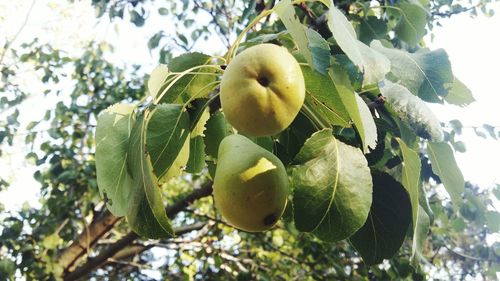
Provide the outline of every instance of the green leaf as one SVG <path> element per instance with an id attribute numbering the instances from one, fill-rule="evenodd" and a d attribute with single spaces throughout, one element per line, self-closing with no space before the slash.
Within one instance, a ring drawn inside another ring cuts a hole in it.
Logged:
<path id="1" fill-rule="evenodd" d="M 202 136 L 197 136 L 193 138 L 190 138 L 190 142 L 189 157 L 186 168 L 186 172 L 191 173 L 200 173 L 203 169 L 205 165 L 205 144 Z"/>
<path id="2" fill-rule="evenodd" d="M 232 127 L 225 118 L 221 111 L 219 111 L 212 115 L 208 121 L 207 121 L 205 133 L 205 153 L 215 159 L 217 158 L 219 145 L 223 138 L 232 133 Z"/>
<path id="3" fill-rule="evenodd" d="M 401 139 L 397 139 L 398 143 L 399 143 L 403 159 L 402 168 L 401 182 L 405 188 L 409 195 L 411 204 L 413 222 L 413 226 L 414 230 L 417 225 L 417 220 L 419 216 L 418 212 L 419 210 L 419 194 L 420 174 L 421 166 L 420 159 L 417 153 L 406 146 L 406 145 Z"/>
<path id="4" fill-rule="evenodd" d="M 330 129 L 325 129 L 313 134 L 306 142 L 293 161 L 291 172 L 294 194 L 294 218 L 297 229 L 301 231 L 311 231 L 321 239 L 328 241 L 337 241 L 348 237 L 363 225 L 369 212 L 371 201 L 371 179 L 366 160 L 360 150 L 342 143 L 334 138 Z"/>
<path id="5" fill-rule="evenodd" d="M 151 112 L 151 116 L 147 126 L 146 142 L 147 150 L 151 158 L 153 169 L 158 178 L 163 178 L 177 157 L 186 139 L 189 135 L 189 128 L 190 124 L 188 115 L 181 105 L 171 104 L 160 104 Z"/>
<path id="6" fill-rule="evenodd" d="M 126 214 L 130 199 L 130 195 L 134 187 L 133 181 L 127 169 L 127 160 L 129 156 L 128 151 L 129 139 L 135 119 L 133 117 L 133 106 L 124 104 L 116 104 L 106 110 L 99 115 L 96 130 L 96 151 L 95 156 L 97 180 L 99 190 L 102 196 L 108 199 L 107 206 L 108 210 L 115 216 L 123 216 Z"/>
<path id="7" fill-rule="evenodd" d="M 162 200 L 162 195 L 159 188 L 157 178 L 153 172 L 150 155 L 146 150 L 146 137 L 147 117 L 140 115 L 137 120 L 132 130 L 132 134 L 130 140 L 129 150 L 130 158 L 128 162 L 128 167 L 131 172 L 134 182 L 136 188 L 133 190 L 126 218 L 134 232 L 146 238 L 165 238 L 174 236 L 174 232 L 171 223 L 166 214 Z"/>
<path id="8" fill-rule="evenodd" d="M 180 151 L 170 167 L 164 175 L 158 180 L 159 184 L 162 184 L 173 178 L 177 177 L 182 174 L 182 173 L 186 168 L 190 155 L 191 155 L 190 150 L 190 143 L 191 138 L 187 137 Z"/>
<path id="9" fill-rule="evenodd" d="M 328 69 L 330 62 L 330 48 L 328 43 L 319 33 L 314 30 L 309 28 L 305 28 L 306 34 L 308 41 L 308 49 L 312 56 L 312 65 L 313 69 L 322 74 L 325 75 L 328 73 Z"/>
<path id="10" fill-rule="evenodd" d="M 363 131 L 365 136 L 365 140 L 363 143 L 363 152 L 367 154 L 370 150 L 368 148 L 375 149 L 377 144 L 377 128 L 370 110 L 364 100 L 356 93 L 355 94 L 359 112 L 361 117 L 361 121 L 363 124 Z"/>
<path id="11" fill-rule="evenodd" d="M 9 259 L 5 258 L 5 259 L 0 260 L 0 279 L 3 280 L 15 280 L 14 277 L 16 270 L 16 263 L 13 261 Z"/>
<path id="12" fill-rule="evenodd" d="M 314 71 L 309 66 L 302 66 L 302 72 L 304 77 L 308 103 L 312 105 L 316 112 L 320 113 L 323 117 L 327 119 L 330 124 L 345 127 L 350 127 L 350 117 L 342 102 L 341 98 L 332 81 L 329 77 L 320 74 Z"/>
<path id="13" fill-rule="evenodd" d="M 390 62 L 386 57 L 358 40 L 354 28 L 342 12 L 332 5 L 327 15 L 328 21 L 328 26 L 332 33 L 336 41 L 339 46 L 349 58 L 360 70 L 364 75 L 364 79 L 363 84 L 368 85 L 375 84 L 384 79 L 385 75 L 390 71 Z"/>
<path id="14" fill-rule="evenodd" d="M 168 65 L 160 64 L 154 69 L 150 75 L 147 85 L 148 87 L 148 92 L 150 96 L 155 100 L 159 93 L 160 95 L 160 90 L 169 77 L 169 70 L 167 66 Z"/>
<path id="15" fill-rule="evenodd" d="M 381 94 L 385 96 L 386 102 L 400 119 L 408 125 L 408 127 L 414 131 L 416 135 L 430 140 L 439 141 L 443 140 L 443 133 L 439 121 L 423 101 L 409 92 L 405 87 L 387 80 L 385 80 L 383 85 L 380 88 Z"/>
<path id="16" fill-rule="evenodd" d="M 190 173 L 200 173 L 203 169 L 205 165 L 205 145 L 203 137 L 204 137 L 205 126 L 210 116 L 208 108 L 205 108 L 202 113 L 197 123 L 194 127 L 190 135 L 190 149 L 188 163 L 187 161 L 186 171 Z"/>
<path id="17" fill-rule="evenodd" d="M 453 76 L 450 62 L 446 53 L 442 48 L 431 52 L 425 51 L 415 53 L 411 53 L 401 50 L 387 48 L 383 46 L 380 41 L 373 40 L 371 44 L 371 47 L 383 54 L 391 61 L 391 72 L 396 80 L 413 94 L 428 102 L 442 103 L 442 98 L 448 94 L 449 88 L 454 79 Z"/>
<path id="18" fill-rule="evenodd" d="M 387 34 L 387 24 L 383 19 L 379 19 L 375 16 L 370 16 L 366 17 L 362 17 L 357 28 L 359 40 L 368 45 L 372 40 L 377 39 L 384 39 Z"/>
<path id="19" fill-rule="evenodd" d="M 274 8 L 276 13 L 280 18 L 286 28 L 293 38 L 298 47 L 300 53 L 304 57 L 311 68 L 321 73 L 326 75 L 328 66 L 329 66 L 330 48 L 328 42 L 318 33 L 312 29 L 306 27 L 299 21 L 294 8 L 290 0 L 282 0 Z"/>
<path id="20" fill-rule="evenodd" d="M 144 25 L 145 23 L 145 18 L 137 12 L 133 10 L 131 10 L 129 14 L 130 14 L 130 21 L 136 25 L 138 27 L 140 27 Z"/>
<path id="21" fill-rule="evenodd" d="M 373 186 L 373 201 L 368 218 L 362 228 L 357 231 L 350 239 L 351 242 L 368 266 L 382 262 L 386 258 L 390 258 L 398 251 L 402 244 L 411 221 L 411 204 L 407 193 L 402 185 L 388 174 L 380 172 L 372 172 Z"/>
<path id="22" fill-rule="evenodd" d="M 410 45 L 410 47 L 415 47 L 421 40 L 426 33 L 427 16 L 428 12 L 421 4 L 416 1 L 415 2 L 409 3 L 402 2 L 396 7 L 400 8 L 397 10 L 401 16 L 399 21 L 394 30 L 396 34 L 400 39 L 404 41 Z"/>
<path id="23" fill-rule="evenodd" d="M 429 228 L 430 230 L 430 221 L 429 217 L 421 206 L 418 206 L 419 210 L 418 213 L 418 217 L 414 229 L 412 245 L 412 251 L 411 262 L 414 267 L 417 268 L 419 264 L 419 261 L 422 257 L 422 252 L 425 246 L 425 243 L 427 239 Z"/>
<path id="24" fill-rule="evenodd" d="M 197 68 L 189 72 L 194 74 L 189 74 L 184 72 L 194 67 L 206 65 L 210 65 L 212 61 L 211 57 L 201 53 L 194 52 L 184 54 L 171 60 L 167 67 L 171 73 L 176 73 L 175 78 L 162 86 L 160 90 L 161 94 L 157 95 L 159 99 L 158 103 L 179 103 L 183 104 L 194 98 L 199 98 L 207 96 L 217 85 L 215 76 L 212 68 L 203 67 Z M 184 74 L 182 77 L 179 75 Z"/>
<path id="25" fill-rule="evenodd" d="M 55 249 L 61 244 L 64 242 L 62 238 L 56 233 L 50 235 L 45 237 L 42 242 L 43 247 L 49 250 L 51 250 Z"/>
<path id="26" fill-rule="evenodd" d="M 352 119 L 363 144 L 364 152 L 369 146 L 375 149 L 377 137 L 376 132 L 373 135 L 373 128 L 369 128 L 365 128 L 365 124 L 370 127 L 373 120 L 371 114 L 367 115 L 365 110 L 360 108 L 358 98 L 351 86 L 349 77 L 339 64 L 333 61 L 329 74 L 341 99 L 345 109 L 347 110 L 351 119 Z M 364 131 L 368 129 L 368 132 Z"/>
<path id="27" fill-rule="evenodd" d="M 427 149 L 433 172 L 438 175 L 444 185 L 445 188 L 451 197 L 451 199 L 455 206 L 459 206 L 462 201 L 461 195 L 464 191 L 465 184 L 463 176 L 455 160 L 453 152 L 451 148 L 447 143 L 441 142 L 428 142 Z"/>
<path id="28" fill-rule="evenodd" d="M 473 97 L 472 93 L 468 87 L 455 77 L 454 77 L 452 86 L 450 90 L 449 89 L 449 94 L 444 97 L 444 99 L 447 103 L 459 106 L 464 107 L 470 104 L 475 101 L 474 97 Z"/>

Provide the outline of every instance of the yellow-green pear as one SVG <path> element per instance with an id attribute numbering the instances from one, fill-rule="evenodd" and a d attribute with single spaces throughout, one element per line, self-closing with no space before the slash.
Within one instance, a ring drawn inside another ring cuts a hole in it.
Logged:
<path id="1" fill-rule="evenodd" d="M 252 142 L 247 138 L 241 135 L 234 134 L 224 138 L 220 144 L 218 154 L 217 167 L 214 180 L 213 191 L 215 205 L 217 209 L 228 223 L 236 228 L 251 232 L 257 232 L 266 230 L 274 226 L 285 210 L 289 188 L 286 171 L 282 163 L 275 155 Z"/>
<path id="2" fill-rule="evenodd" d="M 220 93 L 221 105 L 227 119 L 231 125 L 241 133 L 250 136 L 268 136 L 278 134 L 289 126 L 297 115 L 303 105 L 305 96 L 305 84 L 303 75 L 299 64 L 286 48 L 272 44 L 260 44 L 249 48 L 241 52 L 230 62 L 225 70 L 221 80 Z"/>

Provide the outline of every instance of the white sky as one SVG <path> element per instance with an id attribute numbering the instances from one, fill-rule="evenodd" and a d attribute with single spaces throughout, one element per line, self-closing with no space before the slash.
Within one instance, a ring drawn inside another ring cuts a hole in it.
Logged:
<path id="1" fill-rule="evenodd" d="M 435 35 L 433 43 L 427 36 L 426 41 L 431 49 L 443 48 L 448 52 L 453 68 L 454 74 L 471 89 L 477 101 L 467 108 L 432 105 L 434 111 L 443 123 L 456 118 L 461 120 L 465 126 L 481 126 L 485 123 L 500 126 L 500 94 L 497 84 L 500 79 L 500 15 L 490 18 L 480 17 L 473 19 L 466 15 L 461 15 L 442 21 L 444 27 L 436 27 L 433 32 Z M 30 16 L 26 27 L 17 39 L 17 43 L 28 42 L 33 37 L 38 36 L 43 40 L 69 52 L 78 52 L 89 39 L 106 40 L 115 46 L 115 52 L 110 58 L 117 63 L 142 64 L 151 69 L 155 66 L 156 58 L 152 58 L 145 44 L 159 26 L 164 26 L 167 31 L 173 26 L 157 15 L 142 28 L 136 28 L 129 25 L 111 24 L 104 18 L 98 24 L 89 0 L 80 1 L 70 4 L 65 0 L 52 0 L 50 1 L 37 1 Z M 465 128 L 462 135 L 457 139 L 466 142 L 467 152 L 463 154 L 457 153 L 456 157 L 465 179 L 484 187 L 489 187 L 495 183 L 500 183 L 500 142 L 490 139 L 484 139 L 477 137 L 472 129 Z M 40 186 L 32 177 L 34 169 L 30 164 L 25 163 L 24 156 L 28 148 L 18 145 L 8 149 L 0 161 L 0 176 L 12 180 L 9 190 L 0 193 L 0 201 L 8 209 L 18 209 L 26 201 L 35 206 L 39 205 L 37 195 Z M 0 45 L 6 36 L 10 39 L 19 28 L 32 2 L 31 0 L 0 0 Z M 54 101 L 44 100 L 42 94 L 31 97 L 21 109 L 21 132 L 28 122 L 41 119 L 46 109 L 43 105 L 50 106 Z M 29 85 L 27 89 L 39 89 L 42 85 L 32 82 L 36 80 L 33 73 L 26 73 L 21 79 Z M 222 47 L 215 36 L 214 41 L 199 47 L 205 47 L 204 52 L 213 53 Z M 495 3 L 495 10 L 500 14 L 500 3 Z M 24 144 L 24 136 L 20 136 L 18 140 Z"/>

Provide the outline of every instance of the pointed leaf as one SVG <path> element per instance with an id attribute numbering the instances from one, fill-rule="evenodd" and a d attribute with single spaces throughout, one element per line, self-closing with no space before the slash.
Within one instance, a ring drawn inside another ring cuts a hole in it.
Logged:
<path id="1" fill-rule="evenodd" d="M 419 216 L 419 190 L 420 174 L 421 166 L 420 159 L 417 153 L 408 147 L 402 140 L 398 138 L 397 140 L 400 146 L 401 151 L 403 160 L 401 178 L 401 182 L 405 188 L 409 195 L 411 204 L 412 214 L 412 219 L 414 231 L 417 224 L 417 220 Z"/>
<path id="2" fill-rule="evenodd" d="M 441 103 L 443 98 L 448 94 L 448 89 L 453 81 L 453 76 L 450 62 L 446 53 L 442 48 L 434 51 L 428 52 L 409 53 L 405 51 L 401 50 L 386 48 L 378 41 L 374 40 L 371 44 L 371 47 L 383 54 L 391 61 L 391 72 L 399 83 L 408 89 L 412 94 L 417 96 L 426 101 L 431 102 Z"/>
<path id="3" fill-rule="evenodd" d="M 453 83 L 448 95 L 444 97 L 444 99 L 447 103 L 464 107 L 470 104 L 475 101 L 474 97 L 473 97 L 472 93 L 468 87 L 455 77 L 454 78 Z"/>
<path id="4" fill-rule="evenodd" d="M 185 141 L 189 134 L 189 127 L 190 125 L 188 116 L 181 105 L 169 104 L 160 104 L 151 112 L 151 116 L 147 126 L 146 143 L 148 151 L 150 155 L 154 172 L 158 178 L 162 178 L 177 157 Z"/>
<path id="5" fill-rule="evenodd" d="M 462 201 L 461 195 L 464 191 L 465 184 L 463 176 L 455 160 L 453 152 L 451 148 L 447 143 L 441 142 L 428 142 L 427 150 L 428 150 L 429 159 L 431 160 L 432 170 L 441 180 L 445 188 L 451 197 L 453 203 L 456 206 L 460 205 Z"/>
<path id="6" fill-rule="evenodd" d="M 438 141 L 443 140 L 443 133 L 439 121 L 423 101 L 409 92 L 405 87 L 387 80 L 385 80 L 380 88 L 381 93 L 385 96 L 386 102 L 400 119 L 407 124 L 409 128 L 413 130 L 418 136 L 428 139 Z"/>
<path id="7" fill-rule="evenodd" d="M 350 127 L 350 117 L 343 104 L 341 98 L 332 81 L 329 76 L 324 76 L 314 71 L 309 66 L 302 66 L 302 72 L 304 76 L 308 103 L 314 107 L 315 111 L 319 113 L 333 125 L 338 125 L 344 127 Z"/>
<path id="8" fill-rule="evenodd" d="M 402 244 L 411 221 L 411 205 L 407 193 L 402 185 L 388 174 L 380 172 L 372 172 L 373 186 L 373 201 L 368 218 L 362 228 L 357 231 L 350 239 L 351 242 L 368 266 L 379 263 L 383 261 L 383 259 L 390 258 L 398 251 Z"/>
<path id="9" fill-rule="evenodd" d="M 148 238 L 165 238 L 174 236 L 174 232 L 171 224 L 166 214 L 162 200 L 162 196 L 159 188 L 157 178 L 153 172 L 150 155 L 146 151 L 146 121 L 143 114 L 137 120 L 132 131 L 129 148 L 130 158 L 128 162 L 128 167 L 131 172 L 136 188 L 132 191 L 130 203 L 127 214 L 127 220 L 134 232 L 141 236 Z"/>
<path id="10" fill-rule="evenodd" d="M 211 57 L 201 53 L 193 52 L 195 53 L 187 53 L 175 58 L 168 64 L 168 68 L 172 74 L 169 78 L 170 81 L 161 87 L 157 98 L 161 98 L 157 103 L 177 103 L 184 104 L 194 97 L 199 98 L 207 96 L 216 86 L 216 77 L 213 72 L 214 70 L 210 68 L 197 68 L 191 71 L 194 74 L 186 74 L 181 78 L 176 80 L 174 77 L 180 77 L 179 74 L 192 68 L 198 66 L 209 65 L 212 61 Z"/>
<path id="11" fill-rule="evenodd" d="M 349 58 L 360 70 L 364 75 L 364 79 L 363 84 L 368 85 L 377 83 L 383 79 L 390 69 L 390 62 L 386 57 L 358 40 L 354 28 L 342 12 L 333 6 L 330 9 L 327 15 L 328 19 L 328 26 L 332 33 L 337 43 L 344 52 Z"/>
<path id="12" fill-rule="evenodd" d="M 418 217 L 416 221 L 416 227 L 414 227 L 414 231 L 412 245 L 412 251 L 411 262 L 413 266 L 417 268 L 419 264 L 419 259 L 422 258 L 422 252 L 425 246 L 425 243 L 427 239 L 427 235 L 430 228 L 430 221 L 429 217 L 421 206 L 419 206 Z"/>
<path id="13" fill-rule="evenodd" d="M 375 149 L 377 142 L 377 129 L 372 115 L 367 105 L 363 99 L 356 93 L 355 94 L 357 103 L 359 111 L 363 125 L 363 128 L 365 136 L 365 141 L 363 144 L 363 152 L 367 154 L 370 150 L 368 148 Z"/>
<path id="14" fill-rule="evenodd" d="M 98 187 L 100 192 L 104 197 L 109 199 L 107 206 L 108 210 L 115 216 L 124 216 L 127 211 L 130 195 L 134 187 L 133 181 L 127 170 L 128 148 L 130 134 L 135 120 L 132 115 L 133 111 L 133 106 L 124 104 L 116 104 L 100 114 L 97 124 L 96 133 L 96 170 Z"/>

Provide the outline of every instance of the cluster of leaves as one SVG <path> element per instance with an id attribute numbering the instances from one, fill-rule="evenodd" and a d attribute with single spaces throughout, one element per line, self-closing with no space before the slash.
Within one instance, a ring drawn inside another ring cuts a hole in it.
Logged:
<path id="1" fill-rule="evenodd" d="M 431 51 L 419 47 L 427 25 L 438 16 L 436 6 L 451 7 L 449 2 L 390 1 L 379 7 L 371 6 L 369 2 L 342 2 L 335 8 L 328 2 L 293 5 L 284 0 L 274 10 L 281 20 L 266 17 L 258 30 L 248 34 L 242 48 L 268 41 L 286 46 L 302 63 L 308 91 L 304 110 L 287 130 L 278 136 L 253 140 L 279 156 L 294 179 L 294 210 L 290 208 L 277 228 L 262 234 L 240 233 L 219 219 L 210 198 L 199 200 L 175 218 L 167 218 L 163 208 L 211 177 L 215 172 L 218 142 L 233 131 L 217 106 L 217 84 L 225 61 L 196 52 L 173 58 L 174 51 L 195 49 L 195 41 L 217 33 L 227 45 L 265 8 L 271 8 L 273 1 L 165 1 L 165 7 L 152 6 L 150 1 L 92 1 L 103 16 L 122 17 L 126 11 L 134 25 L 142 26 L 153 11 L 173 20 L 183 32 L 168 35 L 159 31 L 149 42 L 149 48 L 160 50 L 160 60 L 169 67 L 161 66 L 152 73 L 147 88 L 138 68 L 126 70 L 114 66 L 105 60 L 105 45 L 93 44 L 78 58 L 68 58 L 47 47 L 30 46 L 23 59 L 44 65 L 39 71 L 51 75 L 45 82 L 53 83 L 64 65 L 72 67 L 74 87 L 44 118 L 29 125 L 26 141 L 36 147 L 27 157 L 39 166 L 35 178 L 41 183 L 42 208 L 2 214 L 0 232 L 0 279 L 13 279 L 15 270 L 29 280 L 53 278 L 68 270 L 56 262 L 59 253 L 99 218 L 106 215 L 99 192 L 106 198 L 106 206 L 117 215 L 126 215 L 129 223 L 119 223 L 95 245 L 87 245 L 90 256 L 105 251 L 110 240 L 117 240 L 132 228 L 142 235 L 152 237 L 168 237 L 176 226 L 199 222 L 207 224 L 200 231 L 183 239 L 141 240 L 124 248 L 101 266 L 103 270 L 92 273 L 96 278 L 123 279 L 129 278 L 152 279 L 143 269 L 153 269 L 167 279 L 297 279 L 301 280 L 326 279 L 350 280 L 425 279 L 425 272 L 436 268 L 445 272 L 444 279 L 462 279 L 467 275 L 494 276 L 498 262 L 498 245 L 477 244 L 496 229 L 498 215 L 488 202 L 491 195 L 469 186 L 462 195 L 463 180 L 453 160 L 452 148 L 458 152 L 463 145 L 453 139 L 457 129 L 444 133 L 444 142 L 425 140 L 431 138 L 440 139 L 438 126 L 419 99 L 465 106 L 474 100 L 466 87 L 453 77 L 445 51 Z M 207 26 L 197 23 L 191 11 L 208 14 L 212 19 Z M 443 182 L 456 205 L 451 205 L 435 187 Z M 23 95 L 10 95 L 20 100 L 11 105 L 0 102 L 1 108 L 14 108 L 24 99 Z M 379 94 L 396 97 L 384 105 L 379 104 Z M 409 104 L 415 105 L 418 115 L 408 114 Z M 165 248 L 164 256 L 148 250 Z M 388 258 L 380 267 L 367 265 Z M 418 260 L 425 263 L 421 269 L 413 269 Z M 319 191 L 318 196 L 307 191 L 310 186 Z M 94 149 L 102 152 L 97 154 L 97 182 Z M 328 174 L 319 171 L 330 167 Z M 392 257 L 399 248 L 401 255 Z M 14 68 L 8 78 L 17 74 Z M 338 227 L 340 217 L 345 225 Z M 336 184 L 327 184 L 337 178 Z"/>
<path id="2" fill-rule="evenodd" d="M 464 105 L 474 101 L 469 90 L 453 76 L 445 50 L 428 51 L 424 48 L 412 53 L 394 47 L 387 32 L 376 40 L 368 35 L 363 40 L 372 42 L 368 45 L 359 40 L 354 27 L 345 15 L 328 1 L 310 5 L 298 12 L 291 1 L 281 1 L 271 9 L 260 14 L 249 27 L 274 11 L 279 17 L 278 30 L 283 35 L 264 33 L 251 39 L 261 42 L 274 41 L 289 46 L 302 64 L 308 96 L 302 114 L 285 132 L 271 138 L 262 138 L 256 142 L 274 151 L 288 167 L 293 191 L 293 202 L 290 222 L 298 231 L 311 233 L 324 241 L 334 242 L 349 239 L 367 264 L 375 264 L 393 256 L 402 245 L 409 227 L 413 236 L 412 263 L 418 265 L 430 222 L 430 210 L 420 205 L 427 200 L 422 188 L 420 149 L 429 155 L 433 173 L 440 178 L 456 206 L 460 205 L 465 184 L 449 144 L 443 141 L 443 133 L 439 123 L 423 101 Z M 96 159 L 99 187 L 108 201 L 108 208 L 117 216 L 126 216 L 131 228 L 141 236 L 154 238 L 174 236 L 172 224 L 165 214 L 159 185 L 184 171 L 197 175 L 207 166 L 211 177 L 216 166 L 216 150 L 221 139 L 231 131 L 219 109 L 205 110 L 217 97 L 216 89 L 222 70 L 221 63 L 230 63 L 236 45 L 231 47 L 225 60 L 197 53 L 188 53 L 171 60 L 168 66 L 160 66 L 152 73 L 148 83 L 149 98 L 135 106 L 115 105 L 102 114 L 98 122 Z M 365 6 L 353 17 L 383 21 L 388 17 L 400 42 L 416 49 L 425 32 L 427 13 L 418 14 L 411 9 L 426 10 L 422 4 L 403 3 L 384 7 Z M 386 106 L 375 105 L 372 112 L 359 92 L 369 101 L 381 93 Z M 361 31 L 367 22 L 360 20 L 358 26 Z M 306 24 L 309 20 L 315 22 L 315 28 Z M 323 22 L 319 21 L 315 14 L 322 15 Z"/>

